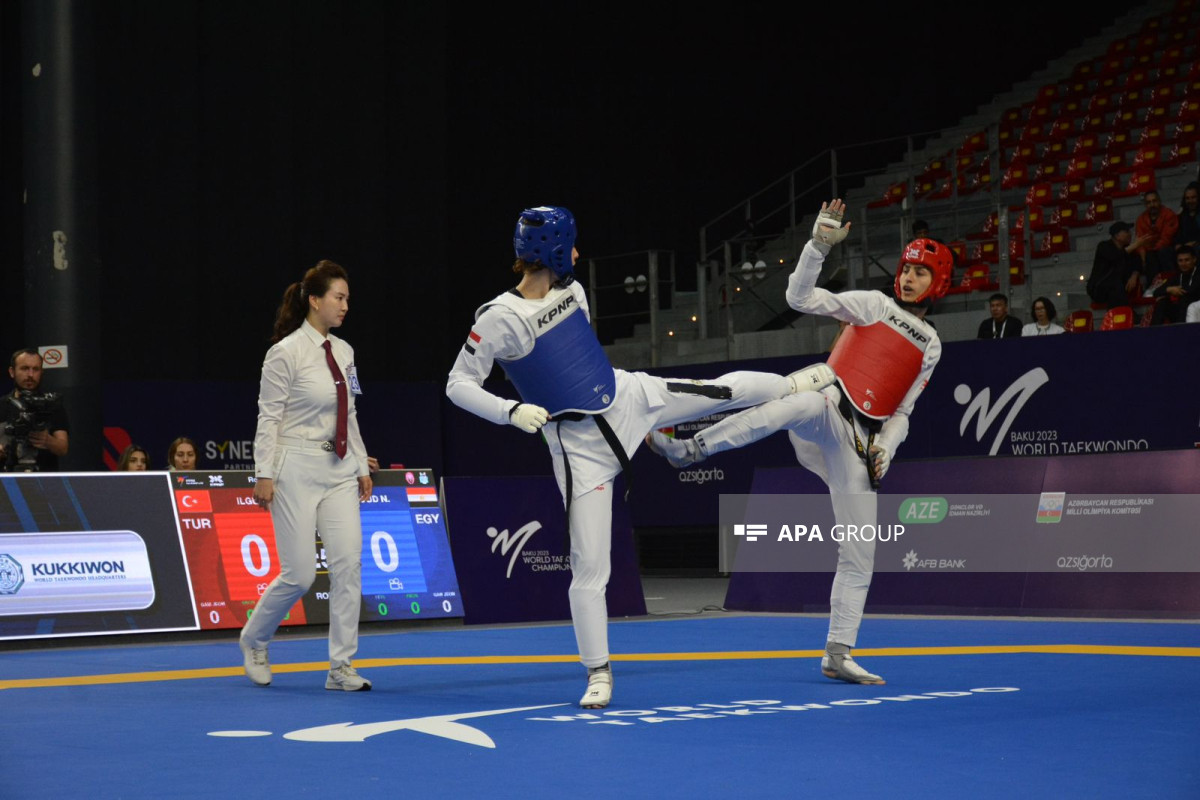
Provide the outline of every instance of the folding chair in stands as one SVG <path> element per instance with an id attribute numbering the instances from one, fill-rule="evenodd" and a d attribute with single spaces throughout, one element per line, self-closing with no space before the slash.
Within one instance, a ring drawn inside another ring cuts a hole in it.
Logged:
<path id="1" fill-rule="evenodd" d="M 1128 329 L 1133 327 L 1134 312 L 1132 308 L 1128 306 L 1122 306 L 1109 309 L 1106 313 L 1102 321 L 1100 330 L 1103 331 Z"/>
<path id="2" fill-rule="evenodd" d="M 1065 327 L 1066 332 L 1073 333 L 1091 332 L 1093 329 L 1093 316 L 1090 310 L 1076 310 L 1067 315 Z"/>

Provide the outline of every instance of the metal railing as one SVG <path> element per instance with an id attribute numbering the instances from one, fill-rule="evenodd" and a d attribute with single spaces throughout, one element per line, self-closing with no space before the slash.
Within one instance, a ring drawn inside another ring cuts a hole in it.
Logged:
<path id="1" fill-rule="evenodd" d="M 637 323 L 648 323 L 652 366 L 658 366 L 660 346 L 660 330 L 659 317 L 662 311 L 675 308 L 676 260 L 674 250 L 646 250 L 585 260 L 587 274 L 585 278 L 592 326 L 602 343 L 609 344 L 616 339 L 633 335 Z"/>

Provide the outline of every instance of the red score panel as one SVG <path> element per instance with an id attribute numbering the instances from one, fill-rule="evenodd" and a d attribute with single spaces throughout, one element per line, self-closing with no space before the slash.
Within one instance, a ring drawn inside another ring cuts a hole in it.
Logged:
<path id="1" fill-rule="evenodd" d="M 210 492 L 204 489 L 183 489 L 175 492 L 198 615 L 202 629 L 242 627 L 269 583 L 280 573 L 271 516 L 253 502 L 251 488 Z M 299 600 L 282 623 L 286 625 L 306 624 L 307 618 Z"/>

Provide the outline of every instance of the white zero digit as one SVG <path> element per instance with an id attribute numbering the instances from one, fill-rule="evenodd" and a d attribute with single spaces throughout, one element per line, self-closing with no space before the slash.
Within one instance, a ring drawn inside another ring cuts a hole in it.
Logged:
<path id="1" fill-rule="evenodd" d="M 444 611 L 448 613 L 452 611 L 452 605 L 449 600 L 443 600 L 442 606 Z"/>
<path id="2" fill-rule="evenodd" d="M 399 567 L 399 558 L 398 549 L 394 540 L 390 533 L 386 531 L 375 531 L 371 538 L 371 552 L 376 565 L 381 572 L 388 573 L 394 572 Z M 384 542 L 387 550 L 386 561 L 382 551 Z"/>
<path id="3" fill-rule="evenodd" d="M 254 577 L 263 577 L 270 571 L 271 563 L 268 549 L 262 537 L 256 534 L 249 534 L 242 538 L 241 552 L 245 569 Z M 255 567 L 251 557 L 250 549 L 253 544 L 257 549 L 261 567 Z"/>
<path id="4" fill-rule="evenodd" d="M 220 621 L 220 615 L 218 611 L 214 609 L 215 610 L 210 611 L 210 619 L 213 624 L 218 624 Z"/>

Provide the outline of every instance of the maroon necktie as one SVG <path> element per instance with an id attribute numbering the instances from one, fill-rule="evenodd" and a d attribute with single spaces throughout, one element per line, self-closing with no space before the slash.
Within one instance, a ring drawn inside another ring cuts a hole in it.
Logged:
<path id="1" fill-rule="evenodd" d="M 341 459 L 345 457 L 347 449 L 348 394 L 344 377 L 332 353 L 331 343 L 327 338 L 323 344 L 327 363 L 334 380 L 337 393 L 337 415 L 336 432 L 334 447 L 337 456 Z"/>

